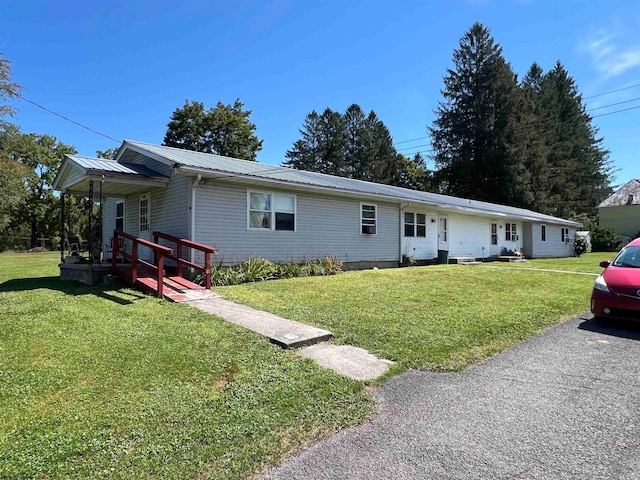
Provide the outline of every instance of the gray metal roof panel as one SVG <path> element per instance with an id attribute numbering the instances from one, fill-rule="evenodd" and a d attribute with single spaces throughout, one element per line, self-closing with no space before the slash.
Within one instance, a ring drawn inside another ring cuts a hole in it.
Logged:
<path id="1" fill-rule="evenodd" d="M 357 194 L 365 194 L 388 197 L 396 200 L 411 201 L 436 205 L 446 208 L 456 208 L 489 214 L 516 217 L 544 222 L 556 223 L 579 226 L 579 223 L 535 212 L 530 210 L 434 193 L 417 191 L 399 187 L 352 179 L 319 173 L 293 169 L 286 167 L 263 164 L 256 162 L 163 146 L 153 145 L 127 140 L 125 142 L 139 149 L 162 157 L 181 166 L 246 177 L 260 178 L 307 186 L 327 188 Z"/>
<path id="2" fill-rule="evenodd" d="M 138 175 L 142 175 L 148 177 L 161 177 L 162 175 L 146 166 L 128 163 L 121 163 L 108 159 L 101 159 L 71 155 L 67 156 L 82 168 L 86 170 L 99 171 L 113 173 L 118 173 Z"/>

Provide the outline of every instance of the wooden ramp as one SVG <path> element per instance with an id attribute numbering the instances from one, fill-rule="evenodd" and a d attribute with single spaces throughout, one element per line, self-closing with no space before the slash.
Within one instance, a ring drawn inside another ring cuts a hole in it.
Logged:
<path id="1" fill-rule="evenodd" d="M 163 276 L 163 297 L 174 302 L 181 302 L 211 298 L 216 296 L 213 292 L 184 278 L 176 276 Z M 147 276 L 138 278 L 135 286 L 139 289 L 155 295 L 158 291 L 158 284 L 157 279 L 151 276 Z"/>
<path id="2" fill-rule="evenodd" d="M 153 232 L 154 242 L 115 230 L 112 245 L 112 272 L 131 285 L 141 290 L 175 302 L 182 302 L 209 298 L 217 296 L 210 290 L 211 284 L 211 255 L 216 253 L 216 249 L 210 246 L 179 238 L 172 235 L 160 232 Z M 203 274 L 205 287 L 198 285 L 186 279 L 181 275 L 185 268 Z M 204 257 L 204 265 L 197 264 L 183 257 L 185 250 L 200 251 Z M 146 255 L 144 260 L 138 254 L 140 246 L 151 250 L 153 261 Z M 166 269 L 173 268 L 176 274 L 168 275 L 165 270 L 165 260 L 173 261 L 175 265 Z M 159 239 L 176 244 L 176 254 L 174 255 L 173 249 L 159 243 Z"/>

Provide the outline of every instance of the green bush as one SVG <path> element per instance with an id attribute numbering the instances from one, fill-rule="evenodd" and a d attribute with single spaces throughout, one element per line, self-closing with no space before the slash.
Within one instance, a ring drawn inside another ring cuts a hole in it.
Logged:
<path id="1" fill-rule="evenodd" d="M 598 225 L 593 225 L 591 232 L 591 239 L 592 251 L 597 252 L 602 252 L 615 251 L 618 244 L 618 235 L 612 227 L 605 227 Z"/>
<path id="2" fill-rule="evenodd" d="M 225 286 L 283 278 L 288 278 L 308 276 L 317 276 L 334 275 L 342 272 L 343 262 L 337 257 L 326 257 L 306 262 L 302 264 L 291 262 L 275 263 L 263 258 L 251 257 L 240 264 L 233 266 L 227 266 L 219 265 L 211 268 L 211 280 L 212 286 Z M 204 275 L 200 274 L 194 279 L 197 284 L 204 285 Z"/>
<path id="3" fill-rule="evenodd" d="M 580 257 L 583 253 L 587 253 L 591 250 L 591 246 L 588 237 L 576 237 L 574 244 L 574 251 L 576 256 Z"/>

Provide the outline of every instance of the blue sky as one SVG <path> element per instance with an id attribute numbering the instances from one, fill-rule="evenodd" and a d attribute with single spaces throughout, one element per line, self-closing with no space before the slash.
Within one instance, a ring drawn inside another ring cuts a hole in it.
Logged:
<path id="1" fill-rule="evenodd" d="M 161 144 L 171 113 L 187 99 L 201 101 L 208 107 L 240 99 L 253 113 L 251 117 L 265 146 L 258 156 L 260 162 L 279 165 L 297 137 L 307 112 L 329 108 L 342 111 L 353 102 L 373 111 L 386 123 L 403 154 L 429 150 L 426 128 L 441 97 L 442 81 L 460 37 L 477 20 L 489 27 L 516 72 L 523 75 L 534 60 L 547 70 L 560 59 L 579 85 L 593 116 L 640 105 L 640 86 L 626 88 L 640 83 L 640 3 L 636 1 L 505 0 L 359 1 L 192 1 L 56 1 L 4 0 L 0 5 L 0 50 L 11 62 L 14 80 L 25 87 L 24 97 L 112 137 Z M 594 118 L 617 170 L 615 185 L 640 177 L 637 157 L 640 134 L 640 108 Z M 117 144 L 19 100 L 15 121 L 26 132 L 49 133 L 88 156 Z M 634 101 L 605 108 L 601 107 L 629 100 Z M 600 94 L 624 88 L 616 93 Z"/>

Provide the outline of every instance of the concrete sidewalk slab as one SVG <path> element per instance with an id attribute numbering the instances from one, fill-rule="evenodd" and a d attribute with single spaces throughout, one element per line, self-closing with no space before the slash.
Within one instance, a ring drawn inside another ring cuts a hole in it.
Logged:
<path id="1" fill-rule="evenodd" d="M 294 348 L 326 341 L 332 337 L 332 332 L 279 317 L 270 313 L 254 309 L 248 306 L 226 300 L 215 294 L 213 297 L 183 302 L 205 312 L 219 316 L 228 321 L 268 337 L 271 341 L 285 348 Z"/>
<path id="2" fill-rule="evenodd" d="M 358 380 L 372 380 L 386 373 L 393 362 L 385 359 L 380 359 L 366 350 L 356 347 L 348 345 L 317 344 L 312 346 L 306 347 L 300 350 L 300 355 L 304 357 L 314 359 L 319 365 L 333 370 L 345 376 Z"/>

